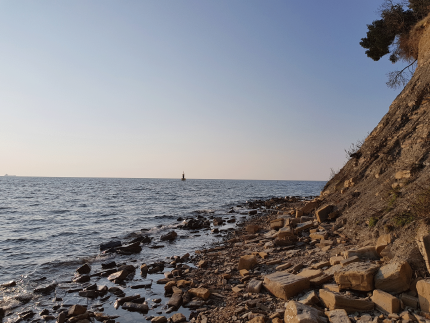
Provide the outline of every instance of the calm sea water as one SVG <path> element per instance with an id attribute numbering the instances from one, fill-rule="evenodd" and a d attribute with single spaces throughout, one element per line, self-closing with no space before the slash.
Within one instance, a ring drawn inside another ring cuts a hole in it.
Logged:
<path id="1" fill-rule="evenodd" d="M 157 239 L 161 235 L 179 224 L 178 217 L 185 217 L 202 215 L 226 215 L 230 208 L 249 200 L 286 196 L 310 196 L 319 194 L 326 182 L 300 181 L 254 181 L 232 180 L 188 180 L 184 182 L 176 179 L 123 179 L 0 177 L 0 283 L 32 277 L 69 275 L 79 264 L 88 259 L 98 260 L 99 244 L 114 239 L 123 239 L 142 229 L 150 229 L 149 233 Z M 183 237 L 161 249 L 143 249 L 142 256 L 149 260 L 175 255 L 181 255 L 218 239 L 209 231 L 191 234 L 187 231 L 174 229 Z"/>

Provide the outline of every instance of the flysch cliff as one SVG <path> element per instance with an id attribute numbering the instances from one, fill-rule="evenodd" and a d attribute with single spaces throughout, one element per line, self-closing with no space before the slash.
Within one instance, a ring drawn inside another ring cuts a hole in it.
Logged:
<path id="1" fill-rule="evenodd" d="M 407 259 L 416 271 L 425 276 L 425 266 L 416 241 L 421 236 L 430 233 L 430 225 L 423 211 L 428 203 L 428 215 L 430 215 L 430 50 L 430 16 L 416 25 L 413 32 L 417 39 L 419 54 L 416 71 L 409 82 L 391 105 L 388 112 L 365 140 L 360 149 L 356 151 L 342 169 L 326 184 L 319 199 L 319 205 L 332 205 L 338 216 L 337 223 L 345 224 L 344 234 L 357 243 L 357 246 L 373 243 L 379 236 L 389 233 L 394 237 L 391 248 L 393 257 Z"/>

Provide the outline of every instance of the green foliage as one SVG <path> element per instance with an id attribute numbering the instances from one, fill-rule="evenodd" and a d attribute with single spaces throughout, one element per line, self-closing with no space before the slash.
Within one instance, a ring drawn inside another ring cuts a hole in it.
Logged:
<path id="1" fill-rule="evenodd" d="M 365 52 L 366 55 L 371 58 L 375 61 L 377 61 L 383 56 L 390 53 L 389 47 L 393 42 L 396 35 L 393 33 L 388 32 L 384 19 L 373 21 L 371 25 L 367 25 L 368 29 L 367 36 L 366 38 L 362 38 L 360 44 L 363 48 L 367 49 Z"/>
<path id="2" fill-rule="evenodd" d="M 394 188 L 390 190 L 388 194 L 387 205 L 386 211 L 388 212 L 392 210 L 395 206 L 400 195 L 401 194 L 399 188 Z"/>
<path id="3" fill-rule="evenodd" d="M 375 227 L 376 223 L 378 222 L 378 218 L 374 216 L 371 216 L 369 220 L 369 227 Z"/>
<path id="4" fill-rule="evenodd" d="M 414 221 L 415 219 L 415 217 L 409 212 L 405 212 L 399 215 L 396 215 L 393 219 L 394 224 L 399 227 L 402 227 Z"/>

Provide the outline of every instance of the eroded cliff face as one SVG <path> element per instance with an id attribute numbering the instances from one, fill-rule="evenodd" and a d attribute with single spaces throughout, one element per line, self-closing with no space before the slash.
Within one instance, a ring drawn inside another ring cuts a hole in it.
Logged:
<path id="1" fill-rule="evenodd" d="M 391 232 L 398 237 L 392 249 L 398 257 L 409 258 L 416 258 L 416 268 L 420 267 L 418 257 L 422 260 L 416 247 L 415 238 L 418 230 L 428 230 L 425 220 L 413 213 L 411 206 L 417 198 L 417 194 L 425 188 L 430 188 L 430 24 L 424 20 L 419 26 L 419 49 L 418 66 L 411 80 L 390 106 L 388 112 L 366 139 L 360 149 L 334 177 L 326 185 L 321 195 L 323 202 L 333 204 L 339 210 L 341 215 L 337 221 L 342 221 L 347 224 L 345 234 L 362 245 L 367 240 L 375 240 L 381 233 Z"/>

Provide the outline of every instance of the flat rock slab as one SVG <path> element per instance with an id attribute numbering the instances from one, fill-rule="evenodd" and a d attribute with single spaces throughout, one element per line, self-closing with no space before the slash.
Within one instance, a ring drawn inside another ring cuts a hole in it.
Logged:
<path id="1" fill-rule="evenodd" d="M 379 267 L 378 265 L 369 263 L 352 263 L 337 271 L 334 275 L 336 283 L 338 284 L 340 289 L 350 289 L 362 291 L 369 291 L 373 290 L 375 273 L 378 271 Z"/>
<path id="2" fill-rule="evenodd" d="M 365 311 L 372 311 L 374 308 L 374 304 L 372 301 L 361 299 L 355 299 L 347 297 L 346 296 L 323 289 L 319 289 L 319 296 L 323 303 L 329 310 L 342 309 L 349 313 Z"/>
<path id="3" fill-rule="evenodd" d="M 287 300 L 292 297 L 296 295 L 302 291 L 310 287 L 310 283 L 308 278 L 302 277 L 286 272 L 275 272 L 275 273 L 265 276 L 264 281 L 264 287 L 271 293 L 275 296 L 282 299 Z"/>
<path id="4" fill-rule="evenodd" d="M 360 257 L 358 258 L 362 259 L 379 260 L 379 256 L 376 250 L 376 246 L 367 246 L 369 247 L 364 247 L 362 248 L 349 250 L 344 252 L 345 258 L 349 258 L 355 256 Z"/>

